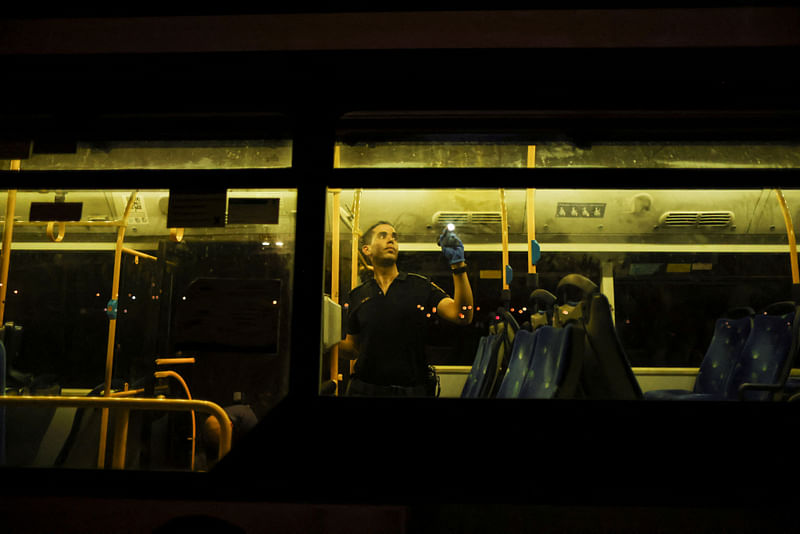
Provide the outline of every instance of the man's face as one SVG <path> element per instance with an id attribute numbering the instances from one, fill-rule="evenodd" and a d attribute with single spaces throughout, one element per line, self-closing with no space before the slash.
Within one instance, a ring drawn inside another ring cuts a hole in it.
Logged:
<path id="1" fill-rule="evenodd" d="M 373 228 L 371 242 L 363 247 L 364 254 L 369 257 L 373 265 L 388 266 L 395 263 L 397 260 L 399 249 L 396 230 L 390 225 L 384 223 Z"/>

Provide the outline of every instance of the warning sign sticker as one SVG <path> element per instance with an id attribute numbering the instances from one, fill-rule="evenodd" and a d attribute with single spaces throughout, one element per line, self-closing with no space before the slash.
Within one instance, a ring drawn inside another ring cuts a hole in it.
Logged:
<path id="1" fill-rule="evenodd" d="M 589 218 L 600 218 L 604 217 L 606 205 L 605 203 L 557 203 L 556 217 Z"/>

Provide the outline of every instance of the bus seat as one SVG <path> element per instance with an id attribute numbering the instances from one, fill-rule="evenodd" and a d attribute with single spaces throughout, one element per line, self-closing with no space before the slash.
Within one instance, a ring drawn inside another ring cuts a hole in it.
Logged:
<path id="1" fill-rule="evenodd" d="M 498 336 L 497 342 L 492 348 L 490 365 L 494 368 L 491 375 L 491 380 L 488 381 L 486 390 L 482 392 L 482 397 L 495 397 L 507 370 L 512 350 L 516 335 L 520 331 L 520 327 L 513 315 L 502 307 L 497 310 L 496 321 L 493 327 Z"/>
<path id="2" fill-rule="evenodd" d="M 599 399 L 634 400 L 643 398 L 642 392 L 625 352 L 618 337 L 612 318 L 610 304 L 606 296 L 600 293 L 595 293 L 586 298 L 579 306 L 581 315 L 578 328 L 582 328 L 584 335 L 584 353 L 581 371 L 580 387 L 585 397 Z"/>
<path id="3" fill-rule="evenodd" d="M 529 311 L 531 331 L 543 326 L 553 324 L 553 316 L 557 297 L 548 291 L 543 289 L 536 289 L 531 294 L 529 298 L 528 311 Z"/>
<path id="4" fill-rule="evenodd" d="M 461 393 L 461 398 L 475 398 L 479 396 L 478 394 L 485 379 L 488 362 L 488 356 L 489 348 L 497 337 L 494 333 L 487 336 L 481 336 L 471 369 Z"/>
<path id="5" fill-rule="evenodd" d="M 536 343 L 541 329 L 538 329 L 532 332 L 525 330 L 520 330 L 517 334 L 512 348 L 510 354 L 508 366 L 497 392 L 496 398 L 517 398 L 527 375 L 531 359 L 533 355 Z"/>
<path id="6" fill-rule="evenodd" d="M 653 393 L 647 395 L 648 399 L 705 400 L 725 401 L 742 400 L 780 400 L 788 396 L 786 389 L 787 379 L 798 350 L 798 330 L 800 326 L 794 319 L 797 315 L 797 306 L 791 302 L 780 302 L 767 307 L 764 312 L 753 315 L 750 330 L 736 359 L 733 363 L 732 372 L 728 381 L 706 384 L 711 386 L 711 390 L 685 393 L 674 392 L 661 394 Z"/>
<path id="7" fill-rule="evenodd" d="M 644 399 L 649 400 L 673 400 L 688 399 L 690 395 L 695 400 L 714 400 L 724 395 L 728 388 L 732 378 L 735 365 L 739 358 L 752 328 L 753 316 L 748 316 L 737 319 L 730 318 L 731 314 L 724 314 L 727 316 L 717 319 L 713 335 L 700 366 L 698 375 L 692 390 L 669 389 L 665 390 L 652 390 L 644 393 Z"/>
<path id="8" fill-rule="evenodd" d="M 580 374 L 583 335 L 581 331 L 571 325 L 567 325 L 563 328 L 545 327 L 538 329 L 539 334 L 525 379 L 519 394 L 519 398 L 531 398 L 542 399 L 575 397 Z"/>
<path id="9" fill-rule="evenodd" d="M 570 322 L 580 322 L 585 309 L 580 303 L 585 301 L 590 296 L 598 293 L 599 289 L 597 285 L 585 276 L 575 273 L 564 276 L 559 282 L 556 289 L 558 305 L 554 307 L 553 326 L 561 327 Z"/>
<path id="10" fill-rule="evenodd" d="M 798 306 L 792 302 L 771 304 L 762 314 L 755 315 L 751 333 L 735 369 L 732 384 L 727 393 L 729 398 L 737 398 L 741 400 L 765 400 L 782 399 L 788 376 L 795 361 L 798 348 L 799 321 L 794 320 L 798 315 Z"/>

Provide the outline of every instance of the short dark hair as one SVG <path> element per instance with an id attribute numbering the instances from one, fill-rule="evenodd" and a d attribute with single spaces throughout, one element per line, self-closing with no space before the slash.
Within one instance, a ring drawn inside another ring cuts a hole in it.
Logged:
<path id="1" fill-rule="evenodd" d="M 372 225 L 362 234 L 361 239 L 361 246 L 370 244 L 374 230 L 378 226 L 384 224 L 392 226 L 394 229 L 394 225 L 390 222 L 386 221 L 378 221 Z"/>

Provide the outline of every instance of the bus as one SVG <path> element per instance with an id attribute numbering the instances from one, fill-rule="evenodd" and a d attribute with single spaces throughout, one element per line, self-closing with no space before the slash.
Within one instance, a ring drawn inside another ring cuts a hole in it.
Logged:
<path id="1" fill-rule="evenodd" d="M 394 14 L 300 13 L 180 18 L 15 19 L 1 44 L 7 72 L 16 74 L 0 111 L 0 220 L 3 232 L 0 284 L 4 377 L 1 412 L 4 525 L 21 532 L 158 531 L 177 521 L 239 531 L 466 532 L 524 531 L 788 531 L 794 525 L 793 428 L 797 420 L 797 250 L 800 148 L 794 60 L 798 46 L 795 7 L 580 11 L 580 9 Z M 421 307 L 417 335 L 434 380 L 431 395 L 404 398 L 347 396 L 356 363 L 338 350 L 351 318 L 345 306 L 350 291 L 370 278 L 359 242 L 367 227 L 386 220 L 397 230 L 398 269 L 423 276 L 452 297 L 455 283 L 438 241 L 445 229 L 460 237 L 473 298 L 471 322 L 458 326 Z M 412 44 L 398 28 L 423 25 L 433 40 Z M 288 39 L 281 29 L 291 28 L 307 39 Z"/>

